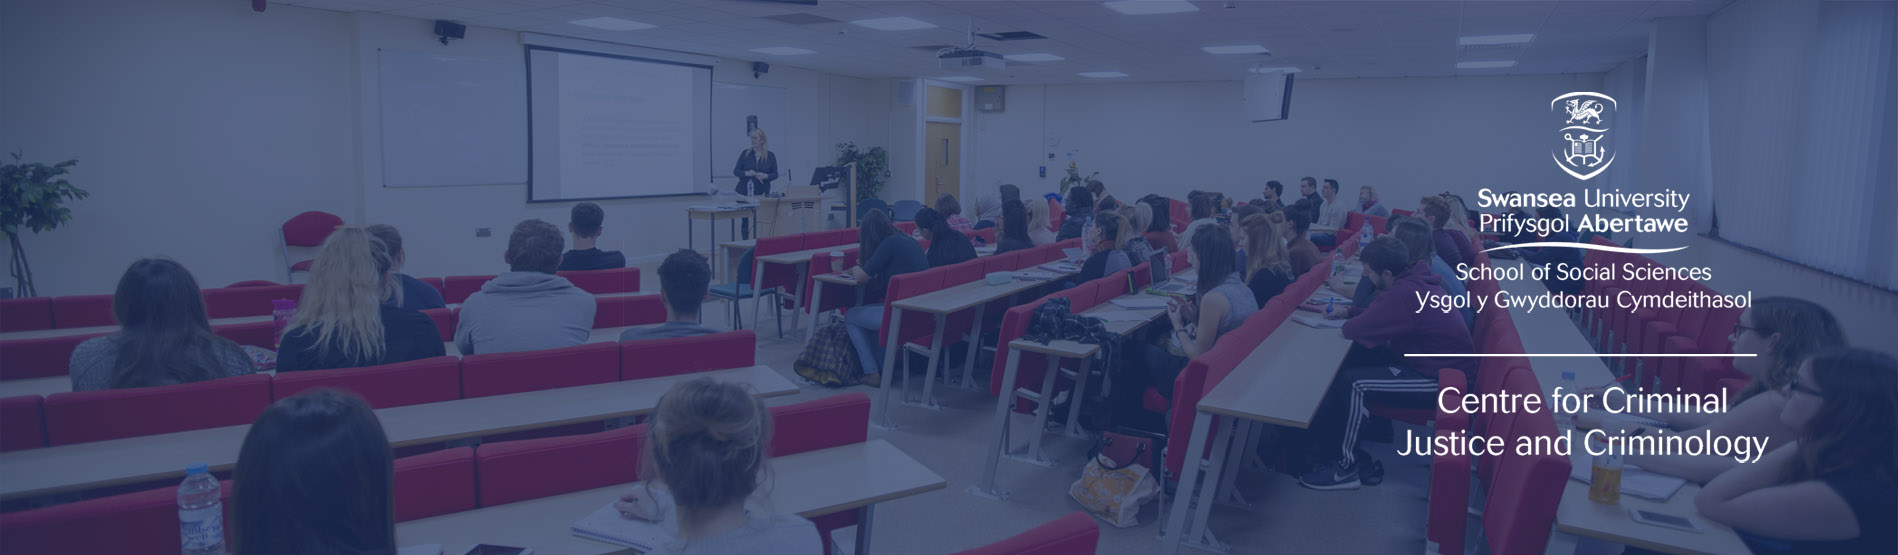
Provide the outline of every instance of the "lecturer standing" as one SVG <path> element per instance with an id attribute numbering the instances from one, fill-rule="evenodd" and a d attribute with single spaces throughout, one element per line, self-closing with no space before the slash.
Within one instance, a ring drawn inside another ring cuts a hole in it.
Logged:
<path id="1" fill-rule="evenodd" d="M 768 149 L 768 143 L 766 135 L 760 127 L 749 130 L 750 148 L 740 154 L 732 174 L 740 179 L 735 192 L 741 195 L 752 196 L 763 196 L 770 194 L 771 184 L 778 176 L 778 166 L 775 154 Z M 748 218 L 741 222 L 745 238 L 750 239 L 750 222 Z"/>

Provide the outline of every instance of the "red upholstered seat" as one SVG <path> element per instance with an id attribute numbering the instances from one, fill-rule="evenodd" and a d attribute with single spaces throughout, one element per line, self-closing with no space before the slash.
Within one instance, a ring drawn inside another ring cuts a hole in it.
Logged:
<path id="1" fill-rule="evenodd" d="M 0 554 L 110 553 L 116 555 L 176 555 L 181 543 L 175 485 L 171 486 L 23 511 L 0 514 Z M 234 485 L 229 480 L 220 484 L 228 539 L 233 519 L 231 497 Z"/>
<path id="2" fill-rule="evenodd" d="M 64 375 L 68 373 L 72 353 L 78 344 L 92 338 L 102 336 L 106 333 L 87 334 L 27 339 L 16 339 L 0 340 L 0 379 L 6 380 Z"/>
<path id="3" fill-rule="evenodd" d="M 726 332 L 687 337 L 618 342 L 619 360 L 618 380 L 632 380 L 675 375 L 710 370 L 748 367 L 755 364 L 756 336 L 753 330 L 736 330 Z"/>
<path id="4" fill-rule="evenodd" d="M 128 389 L 59 393 L 48 396 L 44 404 L 49 444 L 54 446 L 112 439 L 245 424 L 254 421 L 272 401 L 271 376 L 262 373 L 187 384 Z"/>
<path id="5" fill-rule="evenodd" d="M 116 325 L 112 310 L 112 295 L 57 296 L 51 300 L 53 323 L 54 328 L 66 328 Z"/>
<path id="6" fill-rule="evenodd" d="M 393 492 L 394 519 L 399 522 L 470 510 L 477 508 L 475 475 L 476 471 L 474 448 L 470 447 L 458 447 L 394 460 Z"/>
<path id="7" fill-rule="evenodd" d="M 637 481 L 641 462 L 640 450 L 647 431 L 644 424 L 612 430 L 587 434 L 487 443 L 476 448 L 477 490 L 482 506 L 490 506 Z"/>
<path id="8" fill-rule="evenodd" d="M 1455 455 L 1440 455 L 1431 457 L 1426 522 L 1426 541 L 1435 544 L 1436 549 L 1427 551 L 1437 553 L 1461 554 L 1465 552 L 1468 503 L 1469 498 L 1472 460 L 1467 453 Z M 1446 437 L 1453 433 L 1448 430 L 1441 430 L 1436 433 L 1439 442 L 1455 441 Z"/>
<path id="9" fill-rule="evenodd" d="M 480 290 L 483 284 L 496 276 L 492 275 L 478 275 L 476 276 L 450 276 L 443 278 L 443 290 L 445 302 L 449 304 L 456 304 L 464 302 L 467 297 Z"/>
<path id="10" fill-rule="evenodd" d="M 53 327 L 53 312 L 52 297 L 34 297 L 32 298 L 0 299 L 0 332 L 11 332 L 49 329 Z"/>
<path id="11" fill-rule="evenodd" d="M 208 318 L 227 318 L 271 315 L 274 309 L 273 300 L 283 299 L 290 300 L 300 300 L 303 284 L 238 287 L 202 290 Z"/>
<path id="12" fill-rule="evenodd" d="M 663 295 L 653 294 L 649 295 L 596 296 L 596 309 L 593 326 L 596 329 L 663 323 L 666 319 Z"/>
<path id="13" fill-rule="evenodd" d="M 613 293 L 639 292 L 640 282 L 640 270 L 636 267 L 582 271 L 562 271 L 557 274 L 567 279 L 577 287 L 595 295 Z"/>
<path id="14" fill-rule="evenodd" d="M 770 446 L 771 456 L 783 456 L 850 444 L 861 443 L 867 440 L 869 413 L 872 403 L 869 396 L 862 392 L 852 392 L 795 404 L 770 408 L 774 432 Z"/>
<path id="15" fill-rule="evenodd" d="M 334 214 L 318 211 L 306 211 L 287 220 L 280 228 L 280 238 L 289 274 L 310 269 L 312 260 L 306 259 L 292 263 L 294 257 L 290 251 L 292 247 L 310 248 L 317 247 L 336 229 L 344 224 L 343 220 Z"/>
<path id="16" fill-rule="evenodd" d="M 1511 452 L 1504 455 L 1489 490 L 1483 518 L 1483 526 L 1491 554 L 1504 555 L 1541 553 L 1546 549 L 1556 513 L 1571 469 L 1569 457 L 1551 453 L 1523 456 Z M 1548 413 L 1519 415 L 1516 436 L 1552 436 L 1558 433 L 1552 418 Z"/>
<path id="17" fill-rule="evenodd" d="M 213 326 L 213 332 L 217 335 L 241 345 L 248 345 L 273 350 L 277 349 L 277 345 L 274 322 L 268 321 L 239 324 L 229 324 Z"/>
<path id="18" fill-rule="evenodd" d="M 443 342 L 453 341 L 458 309 L 439 308 L 421 310 L 421 312 L 432 319 L 439 333 L 439 336 Z"/>
<path id="19" fill-rule="evenodd" d="M 443 294 L 445 297 L 445 289 L 444 278 L 438 277 L 427 277 L 423 278 L 416 278 L 421 282 L 434 288 L 438 294 Z"/>
<path id="20" fill-rule="evenodd" d="M 461 398 L 459 369 L 461 361 L 450 355 L 406 362 L 366 367 L 276 373 L 272 386 L 273 399 L 282 399 L 312 388 L 327 387 L 351 391 L 362 397 L 374 409 L 455 400 Z"/>
<path id="21" fill-rule="evenodd" d="M 608 342 L 537 351 L 468 355 L 461 359 L 461 392 L 464 399 L 530 391 L 571 387 L 616 381 L 619 371 L 619 352 L 617 344 Z"/>
<path id="22" fill-rule="evenodd" d="M 804 291 L 814 293 L 817 286 L 826 286 L 825 293 L 821 300 L 823 307 L 814 307 L 806 302 L 806 309 L 818 313 L 830 310 L 847 308 L 855 305 L 854 294 L 851 287 L 817 282 L 814 277 L 821 274 L 832 274 L 831 252 L 821 252 L 813 255 L 810 265 L 811 270 L 807 276 Z M 856 266 L 858 261 L 858 249 L 853 247 L 842 251 L 844 256 L 840 267 L 846 269 Z M 855 241 L 854 230 L 850 240 Z"/>
<path id="23" fill-rule="evenodd" d="M 1047 200 L 1049 204 L 1050 230 L 1058 232 L 1059 228 L 1064 224 L 1066 217 L 1065 207 L 1062 202 L 1052 199 Z"/>
<path id="24" fill-rule="evenodd" d="M 1094 518 L 1083 512 L 1077 511 L 1007 539 L 985 546 L 955 553 L 958 555 L 1091 555 L 1096 553 L 1099 536 L 1099 528 Z"/>
<path id="25" fill-rule="evenodd" d="M 293 273 L 298 271 L 305 272 L 309 271 L 313 263 L 313 259 L 305 259 L 293 263 L 290 267 Z"/>
<path id="26" fill-rule="evenodd" d="M 1174 233 L 1182 233 L 1191 222 L 1190 215 L 1190 205 L 1186 202 L 1175 199 L 1168 199 L 1169 205 L 1169 222 L 1171 229 Z"/>
<path id="27" fill-rule="evenodd" d="M 43 412 L 43 398 L 39 395 L 23 395 L 0 399 L 0 452 L 5 452 L 42 447 L 46 446 Z"/>

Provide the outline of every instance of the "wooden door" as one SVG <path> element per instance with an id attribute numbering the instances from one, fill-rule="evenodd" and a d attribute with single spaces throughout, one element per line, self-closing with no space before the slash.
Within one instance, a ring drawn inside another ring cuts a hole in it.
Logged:
<path id="1" fill-rule="evenodd" d="M 925 143 L 926 157 L 925 182 L 925 197 L 918 200 L 927 206 L 932 206 L 940 195 L 946 193 L 957 195 L 960 202 L 959 174 L 961 131 L 961 123 L 927 122 Z"/>

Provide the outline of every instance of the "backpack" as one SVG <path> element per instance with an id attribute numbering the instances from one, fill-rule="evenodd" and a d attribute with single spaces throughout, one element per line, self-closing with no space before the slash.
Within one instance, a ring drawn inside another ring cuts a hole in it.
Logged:
<path id="1" fill-rule="evenodd" d="M 811 341 L 795 361 L 794 370 L 799 376 L 814 383 L 831 387 L 845 387 L 857 384 L 862 374 L 862 367 L 845 328 L 846 324 L 840 320 L 833 320 L 815 330 Z"/>

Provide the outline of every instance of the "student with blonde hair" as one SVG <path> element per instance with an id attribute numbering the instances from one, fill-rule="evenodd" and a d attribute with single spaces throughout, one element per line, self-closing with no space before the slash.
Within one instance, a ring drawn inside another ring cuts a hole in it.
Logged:
<path id="1" fill-rule="evenodd" d="M 1147 203 L 1137 202 L 1118 209 L 1118 213 L 1128 226 L 1123 228 L 1121 249 L 1127 253 L 1131 264 L 1136 265 L 1148 261 L 1156 251 L 1144 232 L 1151 223 L 1152 206 Z"/>
<path id="2" fill-rule="evenodd" d="M 1448 225 L 1450 220 L 1463 218 L 1461 213 L 1452 214 L 1453 210 L 1448 199 L 1440 196 L 1431 196 L 1422 198 L 1420 212 L 1432 228 L 1436 252 L 1453 270 L 1460 264 L 1476 264 L 1475 249 L 1469 236 Z"/>
<path id="3" fill-rule="evenodd" d="M 820 555 L 824 547 L 813 523 L 799 516 L 748 511 L 746 505 L 768 477 L 766 454 L 772 432 L 771 418 L 764 405 L 741 386 L 702 377 L 676 385 L 662 397 L 649 419 L 643 466 L 648 479 L 614 504 L 625 518 L 677 523 L 676 540 L 658 547 L 656 554 L 774 555 Z"/>
<path id="4" fill-rule="evenodd" d="M 441 292 L 415 278 L 400 272 L 405 265 L 406 259 L 402 236 L 396 228 L 387 224 L 374 224 L 367 227 L 366 231 L 383 243 L 394 259 L 394 280 L 400 285 L 392 289 L 392 294 L 385 302 L 413 310 L 423 310 L 446 307 L 446 304 Z"/>
<path id="5" fill-rule="evenodd" d="M 1034 247 L 1056 242 L 1056 235 L 1050 226 L 1050 215 L 1047 201 L 1037 198 L 1022 201 L 1021 203 L 1027 212 L 1028 235 Z"/>
<path id="6" fill-rule="evenodd" d="M 278 372 L 371 366 L 444 355 L 445 347 L 434 321 L 418 311 L 389 305 L 383 302 L 393 295 L 395 261 L 385 244 L 360 227 L 343 227 L 332 233 L 320 246 L 294 316 L 284 333 L 278 357 Z"/>
<path id="7" fill-rule="evenodd" d="M 1243 272 L 1247 286 L 1253 293 L 1255 301 L 1263 303 L 1280 294 L 1296 279 L 1289 262 L 1289 254 L 1280 235 L 1279 227 L 1265 214 L 1248 215 L 1240 221 L 1246 241 L 1246 267 Z"/>
<path id="8" fill-rule="evenodd" d="M 1368 186 L 1360 186 L 1359 205 L 1356 211 L 1365 215 L 1387 218 L 1391 216 L 1391 211 L 1380 202 L 1379 197 L 1375 188 Z"/>

